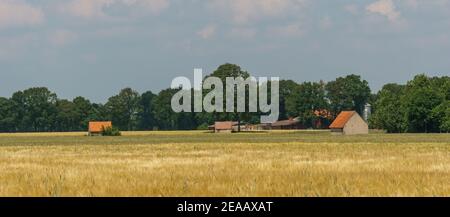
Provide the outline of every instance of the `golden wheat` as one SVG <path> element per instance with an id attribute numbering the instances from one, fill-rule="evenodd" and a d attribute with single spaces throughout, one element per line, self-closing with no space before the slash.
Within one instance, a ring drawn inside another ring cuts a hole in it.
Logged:
<path id="1" fill-rule="evenodd" d="M 380 134 L 363 136 L 339 137 L 330 136 L 328 132 L 305 132 L 291 131 L 271 133 L 258 133 L 223 135 L 200 132 L 130 132 L 121 137 L 88 137 L 83 133 L 5 134 L 0 134 L 0 196 L 450 196 L 450 134 L 437 135 L 390 135 Z"/>

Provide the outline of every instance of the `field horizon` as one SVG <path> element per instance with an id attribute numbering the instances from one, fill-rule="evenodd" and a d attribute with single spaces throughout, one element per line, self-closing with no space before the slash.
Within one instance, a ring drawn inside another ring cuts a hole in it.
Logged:
<path id="1" fill-rule="evenodd" d="M 203 131 L 164 131 L 142 132 L 124 132 L 122 137 L 87 137 L 85 132 L 63 133 L 26 133 L 0 134 L 0 196 L 48 196 L 52 197 L 71 196 L 244 196 L 298 197 L 337 196 L 450 196 L 450 134 L 391 134 L 373 133 L 368 135 L 350 136 L 332 136 L 328 131 L 282 131 L 255 133 L 221 134 L 207 133 Z"/>

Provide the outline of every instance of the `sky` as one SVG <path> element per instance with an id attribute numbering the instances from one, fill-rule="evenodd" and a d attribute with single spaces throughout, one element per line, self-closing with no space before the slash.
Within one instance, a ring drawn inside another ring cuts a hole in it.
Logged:
<path id="1" fill-rule="evenodd" d="M 77 96 L 83 96 L 95 102 L 103 102 L 126 86 L 142 92 L 149 90 L 156 92 L 169 87 L 175 76 L 193 77 L 193 68 L 203 68 L 206 76 L 223 63 L 235 63 L 255 76 L 277 77 L 298 81 L 327 81 L 350 74 L 357 74 L 369 82 L 373 92 L 378 91 L 385 83 L 404 83 L 421 72 L 431 76 L 450 75 L 450 0 L 217 0 L 0 0 L 0 96 L 9 97 L 14 92 L 31 87 L 44 86 L 57 93 L 59 98 L 71 99 Z"/>

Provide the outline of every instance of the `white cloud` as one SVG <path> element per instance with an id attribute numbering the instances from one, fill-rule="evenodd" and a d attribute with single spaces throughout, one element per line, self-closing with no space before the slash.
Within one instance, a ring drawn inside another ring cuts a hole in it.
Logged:
<path id="1" fill-rule="evenodd" d="M 377 14 L 383 16 L 385 16 L 389 21 L 394 22 L 398 22 L 400 18 L 400 12 L 397 11 L 394 3 L 393 0 L 379 0 L 367 6 L 366 9 L 369 13 Z"/>
<path id="2" fill-rule="evenodd" d="M 0 27 L 24 26 L 29 25 L 38 25 L 44 23 L 44 15 L 43 11 L 39 8 L 34 7 L 26 2 L 19 0 L 0 0 Z"/>
<path id="3" fill-rule="evenodd" d="M 209 25 L 205 27 L 204 28 L 197 32 L 197 36 L 198 34 L 201 38 L 205 39 L 208 39 L 214 36 L 216 32 L 217 27 L 214 25 Z"/>
<path id="4" fill-rule="evenodd" d="M 106 8 L 114 4 L 121 4 L 130 7 L 135 7 L 140 9 L 144 9 L 148 10 L 151 14 L 158 14 L 169 6 L 170 3 L 169 0 L 71 0 L 70 2 L 62 6 L 62 11 L 70 13 L 71 15 L 86 18 L 92 18 L 107 17 L 107 15 L 104 11 Z"/>
<path id="5" fill-rule="evenodd" d="M 307 0 L 211 0 L 210 4 L 210 8 L 227 12 L 227 15 L 231 15 L 233 21 L 237 24 L 246 24 L 268 17 L 274 17 L 286 15 L 288 11 L 294 11 L 298 12 L 298 9 L 302 8 Z"/>

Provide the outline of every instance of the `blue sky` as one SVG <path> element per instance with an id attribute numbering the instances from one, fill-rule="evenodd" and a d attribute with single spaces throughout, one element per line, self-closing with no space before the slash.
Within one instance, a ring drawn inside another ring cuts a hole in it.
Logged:
<path id="1" fill-rule="evenodd" d="M 369 82 L 373 91 L 378 91 L 383 84 L 391 82 L 404 83 L 418 73 L 425 73 L 429 75 L 450 75 L 450 0 L 217 0 L 42 0 L 38 1 L 14 0 L 0 0 L 0 96 L 8 97 L 15 91 L 36 86 L 47 86 L 61 98 L 71 98 L 81 95 L 97 102 L 103 102 L 124 87 L 131 87 L 141 92 L 148 90 L 157 91 L 169 87 L 172 79 L 177 76 L 193 77 L 193 69 L 198 66 L 209 73 L 221 64 L 229 62 L 238 64 L 256 76 L 275 76 L 300 82 L 305 81 L 331 80 L 337 77 L 353 73 L 360 75 Z"/>

